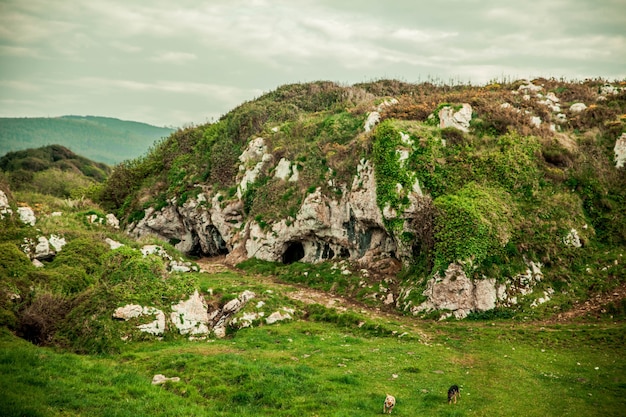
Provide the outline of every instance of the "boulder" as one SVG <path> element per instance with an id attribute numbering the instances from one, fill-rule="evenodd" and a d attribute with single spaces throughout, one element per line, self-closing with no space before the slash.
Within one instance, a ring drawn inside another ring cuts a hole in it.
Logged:
<path id="1" fill-rule="evenodd" d="M 106 215 L 106 224 L 116 229 L 119 229 L 119 221 L 114 214 L 110 213 Z"/>
<path id="2" fill-rule="evenodd" d="M 112 250 L 114 250 L 120 247 L 124 246 L 122 243 L 115 241 L 109 238 L 105 238 L 105 241 L 109 246 Z"/>
<path id="3" fill-rule="evenodd" d="M 29 225 L 34 226 L 36 222 L 36 218 L 33 209 L 29 207 L 18 207 L 17 211 L 21 221 L 25 224 Z"/>
<path id="4" fill-rule="evenodd" d="M 50 249 L 49 240 L 45 237 L 41 236 L 38 238 L 38 242 L 35 247 L 34 254 L 34 259 L 40 260 L 49 260 L 55 257 L 55 252 Z"/>
<path id="5" fill-rule="evenodd" d="M 174 382 L 178 382 L 180 381 L 180 377 L 165 377 L 165 376 L 161 374 L 157 374 L 156 376 L 155 374 L 152 380 L 152 385 L 160 385 L 165 383 L 169 381 Z"/>
<path id="6" fill-rule="evenodd" d="M 182 301 L 177 304 L 172 306 L 172 312 L 170 316 L 172 324 L 179 330 L 180 334 L 187 334 L 196 335 L 200 334 L 205 335 L 209 333 L 208 325 L 207 304 L 202 296 L 196 290 L 192 296 L 186 301 Z"/>
<path id="7" fill-rule="evenodd" d="M 579 102 L 571 105 L 569 109 L 571 113 L 579 113 L 587 109 L 587 107 L 584 103 L 580 102 Z"/>
<path id="8" fill-rule="evenodd" d="M 486 279 L 473 281 L 468 278 L 461 265 L 454 263 L 449 265 L 442 278 L 437 272 L 434 277 L 428 281 L 427 286 L 423 294 L 428 297 L 426 301 L 412 310 L 414 314 L 425 311 L 442 310 L 448 310 L 458 319 L 464 318 L 472 311 L 486 311 L 495 308 L 498 297 L 498 292 L 495 279 Z"/>
<path id="9" fill-rule="evenodd" d="M 49 239 L 48 239 L 50 246 L 52 246 L 56 252 L 60 252 L 64 245 L 65 246 L 67 242 L 66 242 L 65 238 L 54 235 L 51 235 Z"/>
<path id="10" fill-rule="evenodd" d="M 470 104 L 464 103 L 461 108 L 455 111 L 451 106 L 446 106 L 440 109 L 438 116 L 440 121 L 439 128 L 453 127 L 465 132 L 469 132 L 469 128 L 472 115 L 472 108 Z"/>

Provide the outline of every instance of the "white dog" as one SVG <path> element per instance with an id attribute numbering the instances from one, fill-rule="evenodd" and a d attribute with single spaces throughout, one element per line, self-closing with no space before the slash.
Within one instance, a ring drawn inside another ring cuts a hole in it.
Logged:
<path id="1" fill-rule="evenodd" d="M 396 400 L 394 396 L 387 394 L 384 402 L 383 409 L 383 414 L 391 414 L 392 410 L 396 403 Z"/>

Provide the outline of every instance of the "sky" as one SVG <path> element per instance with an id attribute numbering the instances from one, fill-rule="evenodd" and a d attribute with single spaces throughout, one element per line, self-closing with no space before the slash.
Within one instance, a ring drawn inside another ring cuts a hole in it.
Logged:
<path id="1" fill-rule="evenodd" d="M 434 0 L 247 0 L 0 0 L 0 117 L 54 117 L 68 114 L 106 116 L 164 126 L 181 127 L 214 121 L 237 106 L 285 84 L 327 80 L 344 85 L 387 79 L 416 83 L 427 81 L 480 85 L 499 80 L 530 79 L 540 77 L 579 80 L 587 78 L 626 80 L 626 0 Z"/>

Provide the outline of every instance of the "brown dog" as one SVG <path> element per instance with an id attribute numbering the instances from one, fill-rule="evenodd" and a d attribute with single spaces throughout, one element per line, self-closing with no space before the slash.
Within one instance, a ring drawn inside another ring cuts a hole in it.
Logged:
<path id="1" fill-rule="evenodd" d="M 392 410 L 396 404 L 396 400 L 394 396 L 387 394 L 384 402 L 383 409 L 383 414 L 391 414 Z"/>
<path id="2" fill-rule="evenodd" d="M 460 395 L 460 390 L 458 386 L 457 385 L 453 385 L 449 388 L 448 393 L 448 404 L 454 403 L 455 404 L 457 403 L 457 399 Z"/>

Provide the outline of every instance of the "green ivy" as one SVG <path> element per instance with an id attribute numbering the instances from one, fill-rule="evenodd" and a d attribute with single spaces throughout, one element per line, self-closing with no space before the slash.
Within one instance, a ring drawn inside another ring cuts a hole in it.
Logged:
<path id="1" fill-rule="evenodd" d="M 434 200 L 434 204 L 437 212 L 435 219 L 435 270 L 443 270 L 452 262 L 462 261 L 475 266 L 480 266 L 490 256 L 502 250 L 511 238 L 513 214 L 512 203 L 507 193 L 503 190 L 484 186 L 472 182 L 468 184 L 457 193 L 445 195 Z"/>

